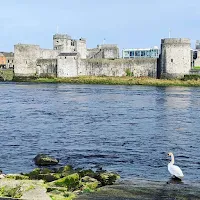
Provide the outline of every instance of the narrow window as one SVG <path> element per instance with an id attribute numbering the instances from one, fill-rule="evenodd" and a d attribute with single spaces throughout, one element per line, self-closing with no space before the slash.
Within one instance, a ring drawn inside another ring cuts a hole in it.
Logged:
<path id="1" fill-rule="evenodd" d="M 173 59 L 171 59 L 172 64 L 173 63 Z"/>
<path id="2" fill-rule="evenodd" d="M 9 64 L 9 59 L 8 62 Z"/>
<path id="3" fill-rule="evenodd" d="M 65 58 L 66 60 L 66 57 Z"/>

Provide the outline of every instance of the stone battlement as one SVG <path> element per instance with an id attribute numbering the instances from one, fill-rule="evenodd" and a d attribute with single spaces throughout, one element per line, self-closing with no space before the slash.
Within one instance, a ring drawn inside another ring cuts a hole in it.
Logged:
<path id="1" fill-rule="evenodd" d="M 54 36 L 53 34 L 53 39 L 71 39 L 71 36 L 70 36 L 66 34 L 55 34 Z"/>
<path id="2" fill-rule="evenodd" d="M 161 44 L 175 44 L 173 45 L 178 44 L 189 44 L 190 46 L 191 41 L 190 43 L 190 39 L 184 38 L 164 38 L 166 39 L 161 39 Z"/>

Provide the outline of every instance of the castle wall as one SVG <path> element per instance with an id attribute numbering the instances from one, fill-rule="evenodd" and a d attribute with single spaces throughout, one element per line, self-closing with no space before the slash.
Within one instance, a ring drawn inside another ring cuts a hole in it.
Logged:
<path id="1" fill-rule="evenodd" d="M 155 58 L 138 58 L 134 59 L 117 59 L 113 60 L 107 59 L 91 59 L 81 60 L 78 70 L 78 75 L 97 76 L 126 76 L 127 74 L 127 70 L 131 72 L 135 77 L 146 76 L 152 77 L 156 78 L 157 72 L 157 59 Z"/>
<path id="2" fill-rule="evenodd" d="M 56 59 L 60 52 L 58 50 L 44 49 L 40 49 L 40 58 L 45 59 Z"/>
<path id="3" fill-rule="evenodd" d="M 78 57 L 77 53 L 61 53 L 61 55 L 60 53 L 58 57 L 57 72 L 57 77 L 74 77 L 78 76 Z"/>
<path id="4" fill-rule="evenodd" d="M 160 77 L 165 78 L 175 78 L 184 76 L 184 74 L 189 74 L 189 72 L 191 68 L 191 46 L 190 41 L 191 40 L 182 38 L 180 39 L 166 38 L 168 39 L 162 39 L 161 42 L 161 63 L 160 68 L 161 66 L 161 72 Z"/>
<path id="5" fill-rule="evenodd" d="M 57 59 L 38 59 L 36 63 L 37 67 L 36 68 L 36 75 L 39 77 L 56 77 L 57 75 Z"/>
<path id="6" fill-rule="evenodd" d="M 103 44 L 105 45 L 100 45 L 99 48 L 103 52 L 102 54 L 102 58 L 109 59 L 114 59 L 119 58 L 119 47 L 118 49 L 117 45 L 111 44 Z"/>
<path id="7" fill-rule="evenodd" d="M 119 58 L 119 47 L 118 49 L 117 45 L 109 44 L 105 44 L 103 45 L 98 45 L 97 48 L 92 49 L 88 49 L 87 52 L 87 58 L 97 58 L 101 59 L 99 58 L 108 59 L 114 59 Z"/>
<path id="8" fill-rule="evenodd" d="M 15 62 L 14 72 L 15 76 L 34 76 L 36 73 L 36 62 L 40 55 L 40 47 L 37 45 L 30 45 L 22 44 L 18 44 L 14 46 L 14 53 L 15 51 L 14 58 L 14 64 Z"/>
<path id="9" fill-rule="evenodd" d="M 195 67 L 199 66 L 198 67 L 200 66 L 200 53 L 199 49 L 196 53 L 196 59 L 193 60 L 194 64 L 193 63 L 194 67 Z"/>
<path id="10" fill-rule="evenodd" d="M 94 58 L 94 55 L 98 53 L 99 51 L 99 49 L 98 48 L 95 48 L 91 49 L 87 49 L 87 56 L 86 57 L 90 59 L 90 58 Z"/>

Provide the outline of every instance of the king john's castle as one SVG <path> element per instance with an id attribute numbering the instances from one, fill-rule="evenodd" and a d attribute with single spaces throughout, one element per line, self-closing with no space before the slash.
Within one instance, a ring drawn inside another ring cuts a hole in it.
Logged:
<path id="1" fill-rule="evenodd" d="M 86 39 L 82 38 L 76 40 L 65 34 L 55 34 L 53 37 L 53 49 L 42 49 L 39 45 L 19 44 L 14 46 L 13 62 L 14 70 L 14 76 L 19 77 L 28 77 L 32 76 L 41 77 L 75 77 L 84 75 L 87 76 L 126 76 L 128 70 L 133 76 L 137 77 L 146 76 L 156 78 L 172 78 L 181 77 L 187 74 L 194 73 L 193 67 L 196 65 L 200 65 L 200 55 L 198 50 L 191 50 L 191 44 L 189 39 L 181 38 L 167 38 L 161 40 L 161 46 L 157 57 L 143 56 L 142 50 L 139 56 L 130 57 L 128 52 L 127 57 L 119 58 L 119 49 L 117 45 L 109 44 L 98 45 L 95 49 L 87 49 Z M 133 55 L 134 51 L 130 54 Z"/>

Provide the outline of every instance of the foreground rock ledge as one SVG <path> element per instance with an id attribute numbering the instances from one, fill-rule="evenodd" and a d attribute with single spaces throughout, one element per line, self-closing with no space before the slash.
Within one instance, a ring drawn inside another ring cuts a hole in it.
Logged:
<path id="1" fill-rule="evenodd" d="M 106 186 L 102 188 L 98 191 L 94 193 L 82 195 L 75 199 L 78 200 L 195 200 L 200 199 L 200 184 L 193 185 L 189 184 L 183 184 L 176 182 L 171 183 L 173 182 L 167 184 L 166 182 L 157 182 L 138 180 L 136 181 L 117 184 L 110 186 Z"/>

